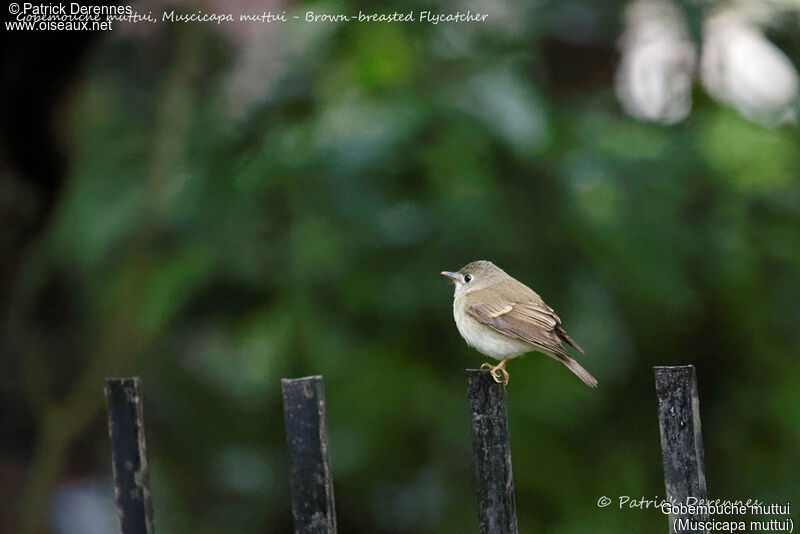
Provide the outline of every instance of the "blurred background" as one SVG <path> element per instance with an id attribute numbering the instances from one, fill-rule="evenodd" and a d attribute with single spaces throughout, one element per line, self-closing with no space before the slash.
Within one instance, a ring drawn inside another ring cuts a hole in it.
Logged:
<path id="1" fill-rule="evenodd" d="M 156 528 L 161 533 L 280 533 L 292 530 L 279 378 L 324 374 L 337 510 L 341 533 L 477 533 L 464 372 L 485 360 L 461 340 L 452 318 L 452 285 L 437 273 L 488 258 L 540 292 L 588 354 L 580 361 L 601 383 L 592 391 L 549 358 L 531 355 L 510 365 L 509 413 L 520 532 L 660 532 L 668 521 L 660 512 L 596 507 L 599 496 L 664 497 L 652 365 L 694 364 L 698 371 L 709 497 L 800 504 L 796 467 L 800 462 L 800 139 L 796 122 L 800 51 L 800 6 L 797 2 L 464 0 L 399 2 L 337 1 L 305 3 L 143 0 L 133 10 L 160 12 L 325 13 L 470 10 L 490 14 L 486 23 L 121 24 L 109 33 L 3 32 L 2 58 L 2 152 L 0 164 L 0 529 L 4 533 L 102 534 L 117 532 L 103 394 L 103 377 L 137 375 L 142 378 Z"/>

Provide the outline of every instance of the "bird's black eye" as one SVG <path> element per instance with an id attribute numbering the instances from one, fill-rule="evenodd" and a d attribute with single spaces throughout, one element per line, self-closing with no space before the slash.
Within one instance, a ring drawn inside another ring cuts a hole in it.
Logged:
<path id="1" fill-rule="evenodd" d="M 465 283 L 469 283 L 472 279 L 473 278 L 472 275 L 468 274 L 464 276 L 464 279 Z"/>

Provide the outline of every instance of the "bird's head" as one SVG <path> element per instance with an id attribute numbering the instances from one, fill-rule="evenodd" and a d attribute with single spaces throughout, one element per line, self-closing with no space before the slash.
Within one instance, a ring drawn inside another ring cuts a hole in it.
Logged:
<path id="1" fill-rule="evenodd" d="M 469 263 L 456 272 L 444 271 L 440 273 L 449 278 L 454 282 L 455 288 L 455 296 L 457 296 L 489 287 L 508 276 L 504 271 L 489 261 L 481 260 Z"/>

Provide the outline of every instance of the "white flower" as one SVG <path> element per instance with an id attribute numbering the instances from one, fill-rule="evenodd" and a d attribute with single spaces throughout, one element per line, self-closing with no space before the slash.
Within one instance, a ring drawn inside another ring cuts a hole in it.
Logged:
<path id="1" fill-rule="evenodd" d="M 639 0 L 629 5 L 625 11 L 625 31 L 620 40 L 621 60 L 616 79 L 616 92 L 625 110 L 634 117 L 671 124 L 684 119 L 691 109 L 691 90 L 696 61 L 696 49 L 689 37 L 686 22 L 681 10 L 671 2 L 663 0 Z"/>
<path id="2" fill-rule="evenodd" d="M 765 37 L 755 20 L 754 14 L 741 8 L 729 7 L 711 15 L 705 22 L 703 50 L 701 60 L 701 81 L 708 92 L 716 99 L 732 106 L 748 119 L 767 125 L 775 125 L 795 120 L 797 111 L 798 73 L 786 55 Z"/>

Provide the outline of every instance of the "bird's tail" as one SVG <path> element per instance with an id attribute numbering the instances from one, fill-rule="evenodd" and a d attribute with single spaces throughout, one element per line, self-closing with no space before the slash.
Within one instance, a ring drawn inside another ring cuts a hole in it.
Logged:
<path id="1" fill-rule="evenodd" d="M 569 356 L 559 355 L 559 360 L 583 381 L 588 386 L 592 388 L 597 387 L 598 381 L 575 360 Z"/>

